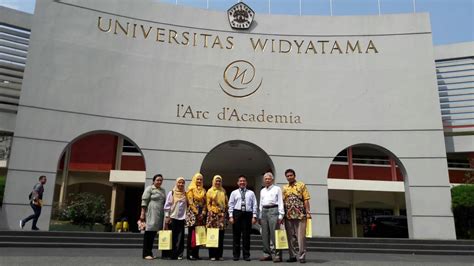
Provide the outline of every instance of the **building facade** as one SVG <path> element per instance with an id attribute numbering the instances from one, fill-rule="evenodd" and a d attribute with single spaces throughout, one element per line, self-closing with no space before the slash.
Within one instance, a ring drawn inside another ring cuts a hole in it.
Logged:
<path id="1" fill-rule="evenodd" d="M 298 179 L 306 183 L 312 198 L 313 233 L 317 236 L 359 236 L 363 218 L 378 209 L 385 213 L 407 215 L 410 239 L 455 239 L 455 231 L 451 209 L 450 176 L 459 175 L 460 182 L 473 171 L 472 106 L 459 106 L 459 96 L 472 100 L 472 71 L 464 67 L 472 63 L 472 43 L 453 53 L 433 48 L 428 14 L 334 17 L 264 15 L 256 13 L 249 30 L 231 29 L 227 13 L 141 1 L 132 4 L 118 1 L 38 1 L 28 42 L 28 58 L 18 91 L 19 103 L 14 107 L 14 133 L 0 224 L 7 229 L 16 229 L 18 220 L 31 211 L 25 198 L 39 175 L 46 174 L 49 181 L 45 196 L 45 206 L 38 226 L 48 228 L 53 205 L 66 200 L 68 192 L 95 191 L 110 199 L 113 219 L 126 209 L 127 195 L 134 199 L 157 172 L 165 176 L 165 188 L 169 190 L 178 176 L 184 176 L 188 182 L 195 172 L 202 171 L 208 185 L 214 174 L 222 174 L 225 188 L 232 189 L 239 174 L 247 174 L 252 189 L 259 190 L 263 172 L 273 171 L 278 185 L 285 185 L 284 170 L 295 168 Z M 457 158 L 462 167 L 447 169 L 449 156 Z M 468 112 L 458 114 L 456 107 L 467 108 Z"/>

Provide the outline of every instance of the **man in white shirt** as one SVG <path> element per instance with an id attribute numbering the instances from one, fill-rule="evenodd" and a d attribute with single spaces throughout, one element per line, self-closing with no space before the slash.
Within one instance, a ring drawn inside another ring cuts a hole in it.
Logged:
<path id="1" fill-rule="evenodd" d="M 259 209 L 260 221 L 262 228 L 263 251 L 264 255 L 259 261 L 271 261 L 273 256 L 273 262 L 281 262 L 281 250 L 279 251 L 275 249 L 275 230 L 279 229 L 283 219 L 284 213 L 284 209 L 282 193 L 281 189 L 277 186 L 273 185 L 273 174 L 269 172 L 265 173 L 263 178 L 264 186 L 260 193 L 260 202 Z"/>
<path id="2" fill-rule="evenodd" d="M 257 211 L 257 201 L 254 192 L 246 188 L 247 184 L 246 176 L 240 175 L 237 183 L 239 187 L 231 193 L 229 201 L 229 221 L 233 226 L 233 260 L 238 261 L 240 257 L 240 240 L 242 237 L 243 257 L 244 261 L 250 261 L 250 236 L 252 225 L 256 223 Z"/>

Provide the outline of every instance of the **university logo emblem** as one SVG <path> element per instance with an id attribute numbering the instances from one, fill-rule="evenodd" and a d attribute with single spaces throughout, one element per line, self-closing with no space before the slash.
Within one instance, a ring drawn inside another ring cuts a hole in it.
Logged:
<path id="1" fill-rule="evenodd" d="M 240 98 L 252 95 L 254 93 L 259 89 L 263 81 L 256 72 L 256 68 L 250 62 L 243 60 L 236 60 L 227 65 L 224 71 L 223 76 L 223 81 L 219 82 L 220 87 L 224 93 L 232 97 Z"/>
<path id="2" fill-rule="evenodd" d="M 255 14 L 255 13 L 249 6 L 242 2 L 239 2 L 231 7 L 227 12 L 229 20 L 230 26 L 234 29 L 249 29 L 253 21 Z"/>

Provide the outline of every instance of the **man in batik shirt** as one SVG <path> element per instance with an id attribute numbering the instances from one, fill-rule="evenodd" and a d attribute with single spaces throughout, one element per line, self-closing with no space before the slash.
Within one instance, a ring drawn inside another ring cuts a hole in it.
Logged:
<path id="1" fill-rule="evenodd" d="M 305 184 L 296 180 L 296 175 L 294 169 L 286 169 L 285 175 L 289 183 L 283 187 L 283 199 L 285 210 L 285 227 L 286 229 L 289 247 L 289 253 L 290 257 L 286 262 L 295 262 L 299 260 L 301 264 L 306 262 L 305 258 L 306 254 L 306 221 L 311 218 L 309 201 L 310 197 Z"/>

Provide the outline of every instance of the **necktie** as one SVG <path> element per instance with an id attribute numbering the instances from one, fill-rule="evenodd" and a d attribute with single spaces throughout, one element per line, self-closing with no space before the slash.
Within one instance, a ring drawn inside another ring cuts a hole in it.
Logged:
<path id="1" fill-rule="evenodd" d="M 245 189 L 242 189 L 240 190 L 241 194 L 241 211 L 246 211 L 245 193 L 246 192 Z"/>

